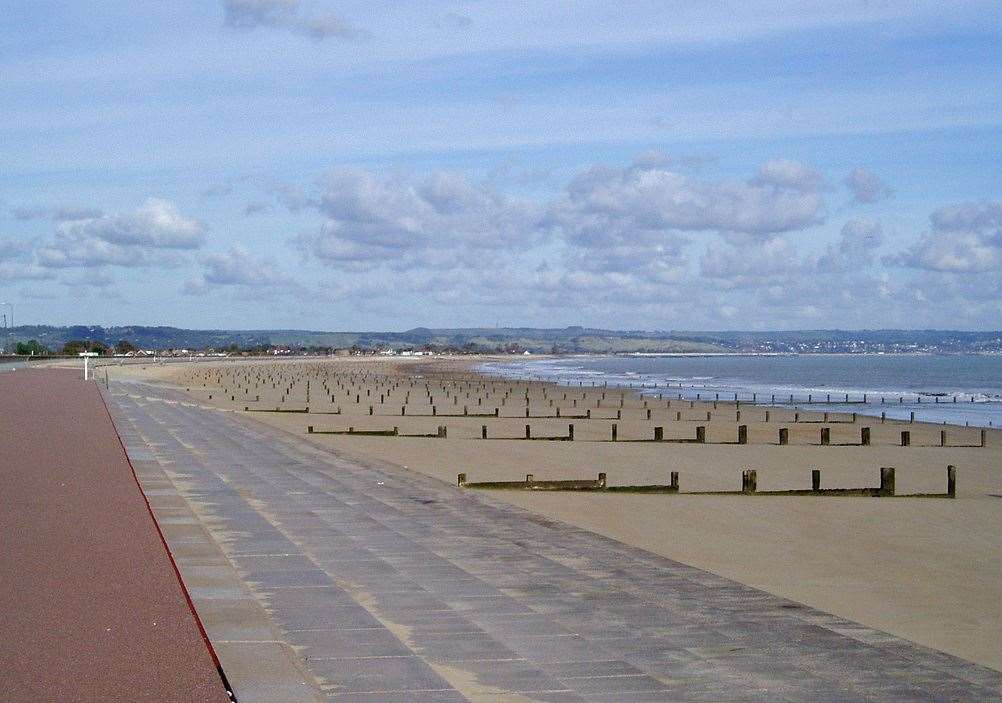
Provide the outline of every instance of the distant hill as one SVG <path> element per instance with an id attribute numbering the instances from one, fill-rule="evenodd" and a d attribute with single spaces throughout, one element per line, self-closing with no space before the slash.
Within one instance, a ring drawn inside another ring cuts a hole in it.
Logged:
<path id="1" fill-rule="evenodd" d="M 410 348 L 465 349 L 471 351 L 525 350 L 540 353 L 570 353 L 779 352 L 802 353 L 837 352 L 972 352 L 1002 352 L 1002 331 L 983 332 L 928 330 L 810 330 L 767 332 L 745 331 L 667 331 L 611 330 L 584 327 L 548 328 L 416 328 L 402 332 L 353 332 L 294 330 L 196 330 L 171 327 L 137 326 L 21 326 L 0 331 L 0 345 L 9 350 L 16 341 L 35 340 L 56 351 L 70 340 L 87 340 L 112 345 L 123 339 L 143 349 L 226 349 L 234 346 L 243 349 L 278 347 L 300 348 Z"/>

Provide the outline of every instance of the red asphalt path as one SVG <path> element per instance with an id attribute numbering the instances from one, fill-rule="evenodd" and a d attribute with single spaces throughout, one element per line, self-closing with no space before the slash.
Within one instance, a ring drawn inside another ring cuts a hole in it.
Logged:
<path id="1" fill-rule="evenodd" d="M 0 702 L 9 703 L 52 701 L 148 701 L 188 703 L 228 700 L 216 667 L 95 383 L 82 381 L 79 372 L 56 370 L 22 370 L 0 373 Z"/>

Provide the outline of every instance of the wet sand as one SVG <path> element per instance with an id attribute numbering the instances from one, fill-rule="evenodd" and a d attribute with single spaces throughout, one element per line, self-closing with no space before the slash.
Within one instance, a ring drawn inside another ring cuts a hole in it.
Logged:
<path id="1" fill-rule="evenodd" d="M 650 421 L 640 398 L 608 389 L 600 407 L 599 390 L 484 380 L 469 373 L 467 360 L 351 359 L 304 362 L 247 362 L 111 369 L 111 374 L 170 383 L 188 391 L 193 402 L 241 412 L 246 408 L 305 409 L 305 379 L 311 378 L 310 413 L 247 412 L 249 416 L 336 451 L 381 460 L 452 483 L 462 471 L 472 480 L 517 480 L 532 472 L 537 478 L 593 478 L 602 470 L 613 484 L 667 483 L 669 471 L 679 471 L 682 495 L 653 495 L 504 491 L 491 494 L 502 500 L 961 657 L 1002 671 L 1002 649 L 996 641 L 1002 622 L 1002 500 L 1002 435 L 990 430 L 985 448 L 938 446 L 941 426 L 887 422 L 850 415 L 829 417 L 842 422 L 792 422 L 792 411 L 772 409 L 741 407 L 741 423 L 748 425 L 748 445 L 734 444 L 738 427 L 734 405 L 648 401 Z M 810 468 L 822 469 L 822 487 L 876 486 L 881 466 L 896 466 L 897 493 L 946 491 L 946 464 L 958 466 L 958 498 L 854 498 L 685 495 L 686 490 L 739 490 L 742 467 L 757 470 L 759 490 L 810 488 Z M 439 425 L 448 426 L 448 439 L 307 434 L 309 424 L 318 429 L 398 429 L 403 434 L 434 434 Z M 653 427 L 662 426 L 665 438 L 689 438 L 698 426 L 706 426 L 708 444 L 629 442 L 652 437 Z M 566 435 L 568 423 L 575 424 L 575 441 L 519 441 L 528 422 L 534 435 Z M 977 444 L 980 435 L 975 429 L 947 428 L 949 444 Z M 526 388 L 531 415 L 578 414 L 590 407 L 592 419 L 524 418 Z M 860 427 L 871 427 L 872 446 L 835 446 L 859 442 Z M 464 404 L 470 413 L 500 411 L 501 417 L 443 417 L 462 413 Z M 778 428 L 790 429 L 790 446 L 777 446 Z M 819 446 L 820 428 L 830 427 L 832 446 Z M 913 446 L 900 447 L 900 431 L 910 431 Z M 256 388 L 236 378 L 262 375 Z M 484 423 L 491 436 L 511 439 L 479 440 Z M 325 373 L 334 401 L 320 385 Z M 609 442 L 613 422 L 621 442 Z M 399 415 L 407 392 L 406 416 Z"/>

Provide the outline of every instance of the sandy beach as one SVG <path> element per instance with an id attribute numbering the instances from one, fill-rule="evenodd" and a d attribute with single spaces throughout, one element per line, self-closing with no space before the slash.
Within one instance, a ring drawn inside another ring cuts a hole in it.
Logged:
<path id="1" fill-rule="evenodd" d="M 979 429 L 903 423 L 847 414 L 802 413 L 795 423 L 792 410 L 659 399 L 609 389 L 495 380 L 472 374 L 468 359 L 409 359 L 347 358 L 310 361 L 227 361 L 190 364 L 106 367 L 114 378 L 169 384 L 187 392 L 193 403 L 242 413 L 323 447 L 416 471 L 454 484 L 461 471 L 472 481 L 492 480 L 591 478 L 604 471 L 610 485 L 667 483 L 670 471 L 680 472 L 680 495 L 495 491 L 489 495 L 555 520 L 563 521 L 1001 671 L 1002 653 L 996 638 L 1002 627 L 1002 486 L 1002 435 L 988 430 L 984 448 L 980 444 Z M 948 463 L 957 467 L 957 498 L 858 498 L 720 495 L 686 495 L 693 491 L 739 490 L 742 469 L 755 469 L 760 491 L 810 488 L 810 469 L 821 469 L 822 487 L 876 487 L 881 467 L 896 467 L 896 493 L 943 493 Z M 697 427 L 705 427 L 706 443 L 635 441 L 651 439 L 657 426 L 666 440 L 695 438 Z M 357 436 L 319 433 L 348 430 L 398 431 L 398 436 Z M 526 424 L 534 437 L 561 437 L 574 425 L 574 441 L 524 441 Z M 737 444 L 738 425 L 747 425 L 747 444 Z M 870 427 L 870 446 L 859 446 L 862 427 Z M 789 429 L 789 446 L 778 445 L 779 428 Z M 444 424 L 447 438 L 399 436 L 436 434 Z M 829 429 L 829 445 L 821 446 L 821 429 Z M 901 446 L 901 431 L 909 432 L 911 446 Z M 947 429 L 947 446 L 940 446 L 942 430 Z M 609 441 L 615 423 L 618 441 Z"/>

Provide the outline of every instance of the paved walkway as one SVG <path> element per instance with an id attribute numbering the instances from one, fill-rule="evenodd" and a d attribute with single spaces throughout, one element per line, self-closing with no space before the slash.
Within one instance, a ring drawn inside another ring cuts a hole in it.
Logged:
<path id="1" fill-rule="evenodd" d="M 0 373 L 0 606 L 0 697 L 4 703 L 63 701 L 104 703 L 149 700 L 167 703 L 196 703 L 229 700 L 217 670 L 95 384 L 84 382 L 75 371 L 21 369 Z"/>
<path id="2" fill-rule="evenodd" d="M 240 703 L 263 700 L 430 701 L 832 701 L 999 700 L 1002 696 L 1001 674 L 564 524 L 560 524 L 406 470 L 349 460 L 237 414 L 201 407 L 174 392 L 136 384 L 112 384 L 115 420 Z"/>

